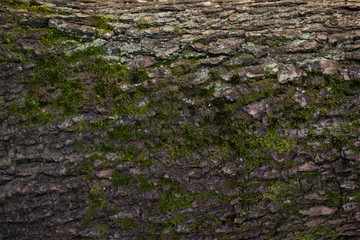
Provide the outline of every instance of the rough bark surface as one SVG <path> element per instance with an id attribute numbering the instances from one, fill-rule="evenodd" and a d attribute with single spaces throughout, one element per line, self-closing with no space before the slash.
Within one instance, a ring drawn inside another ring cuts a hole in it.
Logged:
<path id="1" fill-rule="evenodd" d="M 360 239 L 360 121 L 360 2 L 355 0 L 341 1 L 280 0 L 236 1 L 175 1 L 56 0 L 32 1 L 0 0 L 0 239 L 298 239 Z"/>

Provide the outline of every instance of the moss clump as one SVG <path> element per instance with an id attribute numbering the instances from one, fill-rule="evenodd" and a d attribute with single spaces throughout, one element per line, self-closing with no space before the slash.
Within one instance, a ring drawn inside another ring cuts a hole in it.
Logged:
<path id="1" fill-rule="evenodd" d="M 122 154 L 119 159 L 118 162 L 120 163 L 124 161 L 129 161 L 133 162 L 136 161 L 136 148 L 132 145 L 128 145 L 124 148 L 123 149 Z"/>
<path id="2" fill-rule="evenodd" d="M 263 197 L 260 193 L 243 192 L 240 196 L 242 206 L 244 210 L 246 210 L 253 205 L 260 201 Z"/>
<path id="3" fill-rule="evenodd" d="M 100 238 L 105 235 L 110 229 L 111 228 L 107 225 L 106 224 L 96 223 L 95 225 L 99 232 L 100 236 L 99 235 L 98 239 L 102 239 Z"/>
<path id="4" fill-rule="evenodd" d="M 111 23 L 116 22 L 116 20 L 111 18 L 99 15 L 92 15 L 88 17 L 87 16 L 87 20 L 90 24 L 92 26 L 96 28 L 104 30 L 109 32 L 114 30 L 114 27 L 108 24 L 109 22 Z"/>
<path id="5" fill-rule="evenodd" d="M 330 191 L 325 191 L 325 192 L 324 196 L 326 200 L 327 206 L 340 206 L 346 202 L 347 198 L 344 194 L 340 192 Z"/>
<path id="6" fill-rule="evenodd" d="M 141 225 L 139 221 L 135 219 L 117 219 L 116 222 L 119 228 L 122 230 L 134 232 L 141 228 Z"/>
<path id="7" fill-rule="evenodd" d="M 141 235 L 140 234 L 139 239 L 142 240 L 156 240 L 161 239 L 161 235 L 159 234 L 149 233 L 151 234 Z"/>
<path id="8" fill-rule="evenodd" d="M 267 135 L 263 137 L 259 137 L 258 140 L 259 141 L 261 145 L 270 150 L 274 151 L 278 151 L 279 153 L 288 152 L 292 150 L 296 145 L 296 141 L 292 139 L 289 138 L 291 137 L 282 138 L 278 136 L 274 130 L 269 130 L 271 131 L 268 131 Z"/>
<path id="9" fill-rule="evenodd" d="M 138 116 L 146 114 L 149 109 L 149 107 L 150 106 L 146 105 L 142 107 L 134 106 L 134 102 L 133 102 L 129 99 L 124 100 L 117 104 L 115 108 L 116 113 L 118 117 L 133 115 L 138 115 Z"/>
<path id="10" fill-rule="evenodd" d="M 268 192 L 263 194 L 263 197 L 279 203 L 282 208 L 286 208 L 288 204 L 284 203 L 285 200 L 290 200 L 294 198 L 295 198 L 294 192 L 295 193 L 297 189 L 297 187 L 295 184 L 287 183 L 281 181 L 277 181 L 268 187 L 269 191 Z"/>
<path id="11" fill-rule="evenodd" d="M 143 176 L 131 176 L 123 174 L 117 171 L 114 171 L 112 175 L 112 182 L 115 187 L 128 187 L 132 185 L 130 184 L 138 184 L 138 185 L 137 189 L 140 191 L 149 191 L 160 187 L 157 185 L 155 185 L 149 182 L 149 181 L 150 180 Z"/>
<path id="12" fill-rule="evenodd" d="M 104 186 L 105 182 L 101 180 L 101 182 L 96 183 L 91 187 L 90 192 L 90 202 L 88 206 L 87 212 L 85 214 L 85 220 L 89 223 L 93 217 L 94 218 L 96 215 L 96 211 L 101 210 L 105 208 L 107 204 L 105 197 Z"/>
<path id="13" fill-rule="evenodd" d="M 137 179 L 137 181 L 141 184 L 138 186 L 138 190 L 141 191 L 148 191 L 158 188 L 158 186 L 153 185 L 155 184 L 150 183 L 148 179 L 146 177 L 140 176 Z"/>
<path id="14" fill-rule="evenodd" d="M 161 136 L 161 140 L 157 142 L 155 147 L 164 150 L 174 159 L 180 156 L 185 156 L 192 152 L 198 152 L 199 148 L 204 146 L 207 144 L 203 138 L 201 131 L 189 125 L 183 125 L 179 128 L 175 127 L 168 127 L 168 133 Z M 164 116 L 162 113 L 159 118 Z M 145 135 L 141 138 L 145 139 Z M 165 117 L 161 119 L 165 119 Z"/>
<path id="15" fill-rule="evenodd" d="M 91 186 L 90 191 L 90 202 L 89 202 L 87 210 L 84 216 L 84 221 L 85 225 L 94 225 L 98 230 L 98 235 L 93 239 L 100 239 L 109 231 L 110 227 L 106 224 L 100 223 L 95 220 L 94 220 L 97 216 L 99 211 L 103 210 L 108 204 L 105 197 L 105 181 L 100 181 L 102 182 L 98 182 Z"/>
<path id="16" fill-rule="evenodd" d="M 62 90 L 61 93 L 54 101 L 55 106 L 62 108 L 65 116 L 72 116 L 76 114 L 77 108 L 82 102 L 83 101 L 83 97 L 81 94 L 82 89 L 83 91 L 83 87 L 79 79 L 75 79 L 73 80 L 67 80 L 63 82 L 60 86 Z"/>
<path id="17" fill-rule="evenodd" d="M 193 73 L 197 70 L 200 65 L 200 61 L 199 63 L 200 58 L 183 58 L 185 59 L 179 58 L 179 61 L 183 63 L 176 66 L 172 68 L 172 75 L 175 77 L 179 78 L 189 73 Z"/>
<path id="18" fill-rule="evenodd" d="M 77 43 L 80 43 L 81 39 L 76 33 L 68 34 L 69 33 L 66 34 L 56 29 L 45 29 L 42 31 L 44 31 L 41 37 L 41 41 L 45 46 L 59 48 L 59 44 L 61 46 L 73 45 Z"/>
<path id="19" fill-rule="evenodd" d="M 316 110 L 316 108 L 314 105 L 309 108 L 303 108 L 293 109 L 295 110 L 291 112 L 290 116 L 292 120 L 291 121 L 291 126 L 294 128 L 300 125 L 301 124 L 305 124 L 309 122 L 309 121 L 313 119 L 313 115 Z"/>
<path id="20" fill-rule="evenodd" d="M 194 223 L 190 224 L 190 229 L 199 230 L 212 229 L 222 224 L 221 220 L 217 217 L 213 215 L 207 215 L 205 216 L 204 216 L 200 219 L 201 220 Z"/>
<path id="21" fill-rule="evenodd" d="M 183 131 L 182 138 L 184 141 L 185 145 L 187 145 L 191 150 L 195 150 L 199 148 L 203 143 L 202 144 L 202 139 L 200 131 L 189 125 L 182 125 L 181 127 Z"/>
<path id="22" fill-rule="evenodd" d="M 37 66 L 34 71 L 34 82 L 37 83 L 44 83 L 54 85 L 64 81 L 65 79 L 65 67 L 66 63 L 65 62 L 61 57 L 61 56 L 52 55 L 48 55 L 37 62 Z"/>
<path id="23" fill-rule="evenodd" d="M 25 9 L 29 11 L 34 13 L 45 14 L 56 14 L 54 13 L 64 14 L 64 13 L 48 6 L 40 6 L 40 5 L 36 0 L 32 0 L 28 2 L 19 0 L 2 0 L 1 4 L 9 6 L 14 8 L 21 9 Z"/>
<path id="24" fill-rule="evenodd" d="M 15 39 L 17 39 L 17 34 L 28 34 L 28 29 L 24 29 L 20 27 L 16 22 L 12 26 L 11 30 L 2 34 L 0 34 L 0 42 L 2 42 L 2 47 L 6 50 L 10 52 L 15 58 L 15 62 L 19 60 L 24 63 L 29 63 L 32 59 L 34 54 L 34 50 L 30 49 L 25 49 L 21 47 L 16 43 Z M 3 65 L 12 64 L 14 60 L 9 60 L 9 59 L 4 56 L 0 56 L 0 66 Z"/>
<path id="25" fill-rule="evenodd" d="M 158 25 L 150 23 L 143 18 L 140 18 L 140 19 L 136 21 L 137 26 L 141 29 L 145 29 L 149 28 L 158 27 Z"/>
<path id="26" fill-rule="evenodd" d="M 135 135 L 129 132 L 134 129 L 132 128 L 134 127 L 126 126 L 119 126 L 117 127 L 116 127 L 112 130 L 107 132 L 108 137 L 111 139 L 120 139 L 126 141 L 128 141 Z"/>
<path id="27" fill-rule="evenodd" d="M 216 88 L 215 84 L 211 84 L 211 85 L 205 87 L 199 88 L 201 89 L 196 88 L 196 89 L 198 92 L 197 91 L 197 95 L 203 98 L 208 98 L 212 96 L 215 92 L 215 86 Z"/>
<path id="28" fill-rule="evenodd" d="M 115 152 L 116 150 L 116 148 L 112 146 L 105 143 L 102 143 L 101 145 L 94 148 L 95 151 L 99 151 L 103 153 L 108 153 Z"/>
<path id="29" fill-rule="evenodd" d="M 294 230 L 292 231 L 298 235 L 294 237 L 294 240 L 307 240 L 326 239 L 330 239 L 334 240 L 339 238 L 341 236 L 341 232 L 337 231 L 335 227 L 336 225 L 334 226 L 322 226 L 310 227 L 306 227 L 299 229 Z"/>
<path id="30" fill-rule="evenodd" d="M 94 168 L 94 163 L 96 160 L 103 159 L 103 157 L 97 154 L 94 154 L 90 156 L 88 160 L 81 163 L 80 166 L 80 173 L 87 174 L 87 177 L 89 177 L 91 170 L 95 169 Z"/>
<path id="31" fill-rule="evenodd" d="M 122 174 L 116 171 L 114 171 L 112 175 L 112 184 L 116 187 L 128 187 L 134 182 L 134 178 L 131 176 Z"/>
<path id="32" fill-rule="evenodd" d="M 19 106 L 16 104 L 11 104 L 9 107 L 9 111 L 14 113 L 17 114 L 23 115 L 26 119 L 26 124 L 43 124 L 51 120 L 52 116 L 42 108 L 46 106 L 46 105 L 47 104 L 40 100 L 39 94 L 39 90 L 35 88 L 29 90 L 27 95 L 25 98 L 25 102 L 23 106 Z"/>
<path id="33" fill-rule="evenodd" d="M 187 215 L 178 215 L 174 217 L 169 221 L 169 225 L 175 227 L 182 222 L 183 222 Z"/>
<path id="34" fill-rule="evenodd" d="M 186 192 L 179 184 L 175 183 L 174 182 L 170 189 L 167 190 L 162 193 L 162 198 L 158 203 L 159 210 L 162 212 L 171 212 L 179 210 L 187 209 L 187 208 L 191 207 L 191 204 L 195 197 L 191 194 Z"/>
<path id="35" fill-rule="evenodd" d="M 91 46 L 84 49 L 77 50 L 70 53 L 66 53 L 60 52 L 60 56 L 67 64 L 80 62 L 79 68 L 76 68 L 76 65 L 71 67 L 75 70 L 81 70 L 86 71 L 88 70 L 92 72 L 97 70 L 93 68 L 97 68 L 101 69 L 101 67 L 104 63 L 105 62 L 100 62 L 101 60 L 100 55 L 104 54 L 104 49 L 100 46 Z"/>
<path id="36" fill-rule="evenodd" d="M 83 94 L 85 90 L 85 87 L 80 78 L 74 78 L 73 74 L 82 70 L 75 66 L 70 65 L 76 62 L 81 62 L 90 57 L 101 53 L 101 49 L 96 47 L 91 47 L 84 50 L 74 52 L 69 56 L 64 53 L 52 54 L 48 54 L 36 62 L 36 67 L 34 71 L 34 76 L 32 82 L 35 87 L 28 91 L 25 102 L 23 106 L 12 107 L 13 110 L 25 116 L 29 123 L 44 123 L 52 119 L 52 115 L 46 111 L 46 108 L 61 108 L 64 116 L 72 116 L 76 114 L 78 106 L 81 105 L 84 99 Z"/>

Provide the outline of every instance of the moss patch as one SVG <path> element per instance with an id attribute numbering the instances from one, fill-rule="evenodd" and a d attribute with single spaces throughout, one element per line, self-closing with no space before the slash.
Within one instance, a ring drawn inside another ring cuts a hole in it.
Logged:
<path id="1" fill-rule="evenodd" d="M 92 26 L 96 28 L 101 29 L 107 31 L 113 31 L 114 29 L 114 27 L 107 23 L 111 23 L 116 22 L 116 20 L 111 18 L 99 15 L 92 15 L 88 17 L 87 16 L 87 20 L 90 24 Z"/>

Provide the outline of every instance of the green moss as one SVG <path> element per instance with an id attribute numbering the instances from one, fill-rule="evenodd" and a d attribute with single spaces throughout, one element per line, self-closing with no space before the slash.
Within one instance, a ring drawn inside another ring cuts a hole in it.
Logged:
<path id="1" fill-rule="evenodd" d="M 31 37 L 31 33 L 29 34 L 29 30 L 21 27 L 18 23 L 14 23 L 9 30 L 4 33 L 0 35 L 2 42 L 2 47 L 6 50 L 10 52 L 15 58 L 19 59 L 23 64 L 28 63 L 33 60 L 34 54 L 34 50 L 32 49 L 23 49 L 25 48 L 19 46 L 15 41 L 16 38 L 17 40 L 17 35 L 21 35 L 23 34 L 30 35 Z M 4 57 L 3 58 L 2 65 L 8 64 L 12 64 L 13 62 L 8 59 Z M 22 72 L 23 75 L 26 72 Z"/>
<path id="2" fill-rule="evenodd" d="M 360 192 L 355 192 L 357 193 L 354 193 L 353 197 L 356 202 L 360 203 Z"/>
<path id="3" fill-rule="evenodd" d="M 128 145 L 123 149 L 122 154 L 119 158 L 118 161 L 120 163 L 125 161 L 129 161 L 134 162 L 136 161 L 136 150 L 135 146 L 131 145 Z"/>
<path id="4" fill-rule="evenodd" d="M 178 239 L 178 235 L 174 232 L 174 228 L 175 228 L 185 220 L 189 218 L 189 217 L 193 215 L 192 213 L 188 213 L 186 214 L 180 214 L 175 216 L 168 221 L 167 222 L 151 223 L 147 224 L 148 228 L 152 229 L 152 231 L 159 232 L 163 232 L 163 238 L 165 237 L 171 239 Z"/>
<path id="5" fill-rule="evenodd" d="M 25 116 L 27 125 L 32 124 L 43 124 L 51 120 L 52 118 L 53 117 L 49 114 L 51 113 L 46 112 L 44 108 L 47 104 L 40 99 L 38 93 L 40 92 L 35 88 L 29 90 L 28 93 L 25 98 L 25 102 L 23 106 L 19 106 L 15 103 L 11 104 L 8 109 L 12 113 L 21 115 Z"/>
<path id="6" fill-rule="evenodd" d="M 246 171 L 245 173 L 248 174 L 253 170 L 262 166 L 262 164 L 267 163 L 272 161 L 271 157 L 268 155 L 263 153 L 256 150 L 253 153 L 247 160 Z"/>
<path id="7" fill-rule="evenodd" d="M 100 238 L 107 233 L 110 229 L 111 228 L 107 225 L 105 224 L 96 223 L 95 225 L 99 232 L 100 236 L 99 235 L 98 239 L 102 239 Z"/>
<path id="8" fill-rule="evenodd" d="M 332 191 L 325 191 L 324 198 L 325 196 L 326 200 L 327 206 L 340 206 L 346 202 L 347 198 L 347 197 L 342 194 L 344 193 Z"/>
<path id="9" fill-rule="evenodd" d="M 126 80 L 133 84 L 138 83 L 144 82 L 145 81 L 149 79 L 147 73 L 144 69 L 138 69 L 136 70 L 130 71 L 128 78 Z"/>
<path id="10" fill-rule="evenodd" d="M 251 94 L 243 98 L 240 102 L 243 104 L 247 104 L 253 102 L 258 101 L 264 98 L 268 98 L 273 97 L 278 95 L 279 93 L 273 89 L 273 85 L 277 84 L 275 79 L 271 77 L 269 77 L 250 84 L 248 84 L 248 86 L 251 92 Z M 254 89 L 258 89 L 259 90 L 254 90 Z"/>
<path id="11" fill-rule="evenodd" d="M 205 46 L 208 46 L 207 41 L 206 43 L 205 39 L 199 38 L 195 40 L 194 39 L 193 44 L 200 43 Z"/>
<path id="12" fill-rule="evenodd" d="M 246 164 L 246 172 L 250 172 L 254 168 L 261 166 L 262 163 L 272 161 L 271 157 L 269 155 L 264 147 L 261 142 L 262 138 L 252 135 L 247 131 L 251 131 L 252 127 L 247 124 L 243 124 L 247 122 L 246 118 L 243 123 L 241 120 L 236 122 L 237 127 L 235 129 L 238 131 L 234 131 L 233 123 L 229 123 L 227 128 L 223 128 L 219 136 L 212 136 L 212 143 L 218 146 L 222 149 L 215 154 L 222 159 L 226 159 L 240 157 L 244 160 L 244 164 Z M 255 130 L 256 128 L 252 129 Z"/>
<path id="13" fill-rule="evenodd" d="M 161 235 L 159 234 L 149 233 L 151 234 L 141 235 L 140 234 L 139 239 L 142 240 L 156 240 L 161 239 Z"/>
<path id="14" fill-rule="evenodd" d="M 190 207 L 194 199 L 194 196 L 183 189 L 180 184 L 174 182 L 170 188 L 162 193 L 162 198 L 157 204 L 158 207 L 161 212 L 172 212 L 174 211 L 186 209 Z"/>
<path id="15" fill-rule="evenodd" d="M 149 191 L 157 188 L 158 187 L 151 183 L 149 181 L 146 177 L 140 176 L 137 178 L 138 183 L 139 181 L 140 183 L 140 184 L 138 188 L 139 191 Z"/>
<path id="16" fill-rule="evenodd" d="M 323 226 L 309 227 L 305 227 L 300 229 L 296 229 L 296 230 L 291 229 L 291 232 L 295 232 L 297 236 L 293 239 L 300 240 L 306 240 L 325 239 L 329 239 L 333 240 L 337 239 L 341 236 L 341 232 L 337 231 L 336 229 L 336 225 L 334 226 Z"/>
<path id="17" fill-rule="evenodd" d="M 134 178 L 131 176 L 122 174 L 116 171 L 114 171 L 112 175 L 112 179 L 111 180 L 114 186 L 117 187 L 128 187 L 134 182 Z"/>
<path id="18" fill-rule="evenodd" d="M 320 73 L 314 72 L 308 72 L 305 81 L 307 81 L 315 77 L 320 77 L 324 78 L 323 83 L 319 86 L 308 86 L 307 89 L 312 98 L 316 98 L 318 102 L 320 100 L 323 111 L 328 111 L 337 107 L 341 107 L 345 99 L 349 97 L 354 95 L 354 90 L 359 89 L 359 85 L 353 81 L 344 81 L 338 74 L 332 75 L 325 75 Z M 320 90 L 325 90 L 327 94 L 323 95 L 320 94 Z"/>
<path id="19" fill-rule="evenodd" d="M 26 97 L 24 106 L 18 109 L 21 114 L 25 115 L 25 116 L 29 123 L 42 124 L 43 124 L 52 119 L 49 113 L 43 112 L 42 107 L 45 105 L 41 102 L 39 100 L 34 94 L 35 93 L 31 93 Z"/>
<path id="20" fill-rule="evenodd" d="M 143 18 L 140 18 L 140 19 L 136 21 L 137 26 L 141 29 L 145 29 L 150 28 L 159 27 L 157 26 L 159 25 L 150 23 Z"/>
<path id="21" fill-rule="evenodd" d="M 332 135 L 330 138 L 330 143 L 332 148 L 339 149 L 337 150 L 341 151 L 342 147 L 350 144 L 350 143 L 347 137 L 343 135 Z"/>
<path id="22" fill-rule="evenodd" d="M 186 144 L 190 146 L 195 149 L 199 147 L 201 145 L 201 141 L 202 141 L 201 135 L 198 130 L 189 125 L 182 125 L 181 127 L 183 130 L 183 138 Z"/>
<path id="23" fill-rule="evenodd" d="M 273 151 L 277 151 L 281 153 L 291 151 L 296 145 L 296 141 L 292 139 L 289 138 L 291 137 L 282 138 L 278 136 L 274 130 L 269 130 L 267 134 L 263 137 L 259 137 L 257 140 L 259 141 L 261 145 L 268 149 Z"/>
<path id="24" fill-rule="evenodd" d="M 89 179 L 91 170 L 95 169 L 94 168 L 94 163 L 96 160 L 103 159 L 103 157 L 97 154 L 94 154 L 90 156 L 88 160 L 81 163 L 80 166 L 80 173 L 85 174 L 87 175 L 87 179 Z"/>
<path id="25" fill-rule="evenodd" d="M 135 219 L 117 219 L 116 222 L 119 228 L 119 229 L 133 232 L 138 231 L 141 227 L 141 225 L 139 221 Z"/>
<path id="26" fill-rule="evenodd" d="M 89 129 L 96 130 L 107 130 L 108 128 L 108 124 L 113 120 L 109 119 L 107 119 L 93 123 L 90 124 L 86 122 L 84 122 L 81 124 L 83 128 L 84 127 L 87 126 L 91 128 Z"/>
<path id="27" fill-rule="evenodd" d="M 74 51 L 69 54 L 60 53 L 62 58 L 64 58 L 65 62 L 68 63 L 72 63 L 81 62 L 83 63 L 82 67 L 87 66 L 89 66 L 86 68 L 82 70 L 87 70 L 94 71 L 95 67 L 97 71 L 100 67 L 106 63 L 103 59 L 99 58 L 99 55 L 105 54 L 104 53 L 103 47 L 99 46 L 91 46 L 84 49 Z M 90 57 L 93 57 L 90 62 L 89 59 Z"/>
<path id="28" fill-rule="evenodd" d="M 101 29 L 107 31 L 113 31 L 114 29 L 114 27 L 108 24 L 109 22 L 111 23 L 115 22 L 115 19 L 114 19 L 107 17 L 99 15 L 92 15 L 88 17 L 87 16 L 87 20 L 90 24 L 92 26 L 96 28 Z"/>
<path id="29" fill-rule="evenodd" d="M 105 197 L 104 186 L 105 182 L 101 180 L 101 182 L 96 183 L 91 187 L 90 192 L 90 200 L 87 211 L 85 214 L 85 221 L 89 224 L 96 215 L 96 212 L 105 208 L 107 204 Z"/>
<path id="30" fill-rule="evenodd" d="M 129 141 L 134 135 L 134 134 L 129 132 L 134 128 L 130 126 L 119 126 L 117 127 L 116 127 L 112 130 L 107 132 L 108 137 L 111 139 L 121 139 L 127 141 Z"/>
<path id="31" fill-rule="evenodd" d="M 149 106 L 147 105 L 141 107 L 135 106 L 134 107 L 134 102 L 129 100 L 124 100 L 120 103 L 116 105 L 115 109 L 117 116 L 121 117 L 124 116 L 135 115 L 139 115 L 137 116 L 143 115 L 147 113 L 149 109 Z"/>
<path id="32" fill-rule="evenodd" d="M 273 183 L 269 186 L 269 190 L 268 192 L 263 194 L 263 197 L 279 203 L 281 207 L 286 208 L 287 206 L 288 205 L 284 203 L 285 200 L 289 200 L 295 198 L 294 192 L 295 193 L 297 189 L 297 187 L 295 184 L 283 182 L 282 181 L 278 181 Z"/>
<path id="33" fill-rule="evenodd" d="M 174 217 L 170 220 L 170 223 L 169 221 L 170 225 L 174 226 L 174 227 L 176 226 L 182 222 L 183 222 L 186 216 L 187 215 L 178 215 Z"/>
<path id="34" fill-rule="evenodd" d="M 218 203 L 226 202 L 230 202 L 231 198 L 225 195 L 219 194 L 217 194 L 216 197 Z"/>
<path id="35" fill-rule="evenodd" d="M 55 55 L 50 55 L 45 58 L 43 58 L 37 62 L 37 65 L 34 71 L 34 81 L 37 83 L 49 83 L 53 85 L 54 84 L 64 81 L 65 77 L 64 75 L 65 69 L 65 62 L 59 57 Z"/>
<path id="36" fill-rule="evenodd" d="M 182 31 L 180 27 L 178 26 L 180 25 L 172 25 L 173 28 L 174 26 L 174 31 L 175 35 L 180 36 L 182 35 Z"/>
<path id="37" fill-rule="evenodd" d="M 82 152 L 82 153 L 87 152 L 93 152 L 93 151 L 92 147 L 91 147 L 86 144 L 85 144 L 83 140 L 81 140 L 77 142 L 74 146 L 74 148 Z"/>
<path id="38" fill-rule="evenodd" d="M 72 34 L 64 33 L 56 29 L 44 29 L 43 35 L 41 37 L 41 41 L 45 46 L 59 48 L 59 45 L 65 45 L 63 46 L 69 45 L 73 45 L 80 42 L 80 36 L 79 36 L 75 33 Z"/>
<path id="39" fill-rule="evenodd" d="M 215 84 L 211 84 L 211 85 L 205 87 L 199 88 L 201 89 L 197 88 L 195 89 L 198 90 L 198 94 L 197 95 L 204 98 L 204 97 L 207 98 L 212 97 L 215 92 Z"/>
<path id="40" fill-rule="evenodd" d="M 189 125 L 181 125 L 180 129 L 176 128 L 172 128 L 172 133 L 170 137 L 165 139 L 161 147 L 167 150 L 171 157 L 174 158 L 185 155 L 191 152 L 197 151 L 200 147 L 206 144 L 203 139 L 202 134 L 200 131 Z"/>
<path id="41" fill-rule="evenodd" d="M 63 12 L 57 11 L 58 10 L 52 8 L 48 6 L 30 6 L 25 9 L 27 9 L 31 12 L 35 13 L 44 14 L 52 14 L 61 13 Z"/>
<path id="42" fill-rule="evenodd" d="M 100 58 L 96 58 L 94 62 L 89 64 L 89 71 L 93 73 L 95 77 L 101 80 L 95 84 L 94 88 L 97 96 L 105 99 L 110 97 L 115 98 L 118 96 L 127 95 L 119 88 L 118 83 L 122 81 L 126 82 L 128 78 L 129 72 L 124 65 L 121 65 L 116 62 L 110 63 Z"/>
<path id="43" fill-rule="evenodd" d="M 221 225 L 222 223 L 218 217 L 208 214 L 210 215 L 206 215 L 201 218 L 200 221 L 190 224 L 190 229 L 199 230 L 204 230 L 213 229 L 217 226 Z"/>
<path id="44" fill-rule="evenodd" d="M 317 239 L 313 236 L 297 236 L 293 238 L 295 239 L 293 240 L 315 240 Z"/>
<path id="45" fill-rule="evenodd" d="M 43 124 L 47 122 L 52 120 L 52 116 L 48 113 L 39 112 L 35 114 L 30 118 L 30 122 L 36 124 Z"/>
<path id="46" fill-rule="evenodd" d="M 110 88 L 107 82 L 103 81 L 101 81 L 97 83 L 94 88 L 97 96 L 104 98 L 106 98 L 109 94 L 110 91 L 109 90 Z"/>
<path id="47" fill-rule="evenodd" d="M 240 194 L 241 205 L 244 210 L 244 211 L 248 209 L 251 206 L 255 204 L 260 201 L 263 197 L 262 194 L 249 192 L 245 192 Z"/>
<path id="48" fill-rule="evenodd" d="M 85 71 L 89 68 L 83 69 L 79 69 L 75 66 L 70 64 L 79 62 L 86 63 L 88 67 L 92 67 L 92 59 L 88 59 L 92 56 L 96 56 L 104 52 L 101 47 L 89 47 L 87 49 L 75 51 L 68 55 L 62 52 L 56 53 L 50 53 L 46 55 L 36 63 L 36 67 L 34 71 L 34 82 L 37 83 L 56 85 L 69 84 L 69 80 L 66 78 L 73 73 L 79 71 Z M 71 87 L 75 87 L 73 84 Z"/>
<path id="49" fill-rule="evenodd" d="M 105 153 L 109 153 L 114 152 L 116 151 L 115 147 L 105 144 L 107 143 L 102 143 L 100 146 L 95 148 L 98 151 Z"/>
<path id="50" fill-rule="evenodd" d="M 95 146 L 91 146 L 86 144 L 82 141 L 80 141 L 75 145 L 75 149 L 76 148 L 83 152 L 89 152 L 87 153 L 97 152 L 101 152 L 106 154 L 107 153 L 115 152 L 117 150 L 112 146 L 108 145 L 105 143 L 101 143 L 101 145 Z"/>
<path id="51" fill-rule="evenodd" d="M 137 189 L 140 191 L 149 191 L 154 189 L 159 188 L 159 185 L 155 185 L 149 182 L 149 179 L 143 176 L 131 176 L 123 174 L 117 171 L 114 171 L 111 177 L 113 185 L 116 187 L 128 187 L 132 185 L 133 183 L 137 183 L 138 185 Z"/>
<path id="52" fill-rule="evenodd" d="M 163 198 L 160 202 L 159 204 L 160 208 L 163 212 L 170 212 L 178 210 L 186 209 L 190 207 L 191 205 L 191 203 L 187 197 L 188 196 L 181 195 L 181 193 L 175 193 L 171 191 L 168 191 L 162 194 Z"/>
<path id="53" fill-rule="evenodd" d="M 24 9 L 34 13 L 47 14 L 53 14 L 57 13 L 62 14 L 64 13 L 48 6 L 41 6 L 34 0 L 27 2 L 19 0 L 2 0 L 1 4 L 2 4 L 13 7 L 13 8 Z"/>
<path id="54" fill-rule="evenodd" d="M 138 159 L 138 160 L 140 164 L 140 168 L 143 169 L 144 169 L 151 164 L 157 161 L 151 158 L 147 157 L 146 157 L 142 154 L 141 154 Z"/>
<path id="55" fill-rule="evenodd" d="M 14 37 L 14 33 L 13 33 L 7 32 L 9 33 L 5 33 L 0 35 L 1 37 L 2 44 L 6 45 L 4 46 L 8 46 L 10 45 L 14 46 L 15 42 Z"/>
<path id="56" fill-rule="evenodd" d="M 179 59 L 186 62 L 183 64 L 178 65 L 172 68 L 172 76 L 176 77 L 177 78 L 183 77 L 186 73 L 187 74 L 194 72 L 198 68 L 199 64 L 199 59 L 195 58 L 192 58 L 188 59 Z"/>
<path id="57" fill-rule="evenodd" d="M 36 67 L 34 70 L 33 85 L 42 86 L 46 85 L 47 88 L 54 89 L 61 94 L 57 94 L 55 98 L 51 97 L 49 92 L 43 91 L 38 97 L 36 93 L 29 92 L 27 98 L 29 99 L 23 109 L 27 112 L 38 112 L 36 116 L 25 114 L 27 118 L 34 118 L 29 121 L 32 122 L 43 122 L 51 120 L 51 115 L 40 111 L 46 106 L 58 108 L 62 109 L 64 116 L 71 116 L 75 115 L 79 106 L 83 104 L 85 90 L 85 86 L 80 78 L 73 78 L 74 74 L 84 71 L 89 71 L 89 68 L 99 65 L 105 65 L 103 62 L 99 63 L 93 56 L 97 56 L 103 52 L 102 48 L 98 47 L 90 47 L 83 50 L 72 52 L 69 56 L 62 52 L 49 54 L 48 54 L 36 62 Z M 56 38 L 59 33 L 55 31 L 50 31 L 49 34 Z M 47 41 L 52 37 L 46 37 Z M 106 76 L 110 76 L 109 72 Z M 61 34 L 59 38 L 63 37 Z M 98 74 L 101 74 L 104 70 Z"/>
<path id="58" fill-rule="evenodd" d="M 71 116 L 75 115 L 77 111 L 77 107 L 81 104 L 83 100 L 83 96 L 81 95 L 82 85 L 79 79 L 76 79 L 72 80 L 67 80 L 62 83 L 59 86 L 62 90 L 61 94 L 54 100 L 55 106 L 57 106 L 63 109 L 63 112 L 65 116 Z"/>
<path id="59" fill-rule="evenodd" d="M 200 147 L 205 145 L 205 144 L 202 138 L 201 133 L 200 131 L 189 125 L 182 125 L 179 129 L 173 128 L 172 131 L 172 136 L 177 136 L 177 138 L 172 138 L 166 139 L 166 143 L 163 145 L 169 153 L 170 154 L 172 158 L 177 158 L 175 157 L 183 156 L 191 152 L 197 151 Z"/>
<path id="60" fill-rule="evenodd" d="M 305 124 L 314 119 L 313 116 L 314 113 L 317 107 L 313 106 L 309 108 L 293 108 L 293 112 L 292 110 L 290 115 L 291 119 L 291 126 L 294 128 L 298 126 L 300 125 L 298 124 Z"/>

